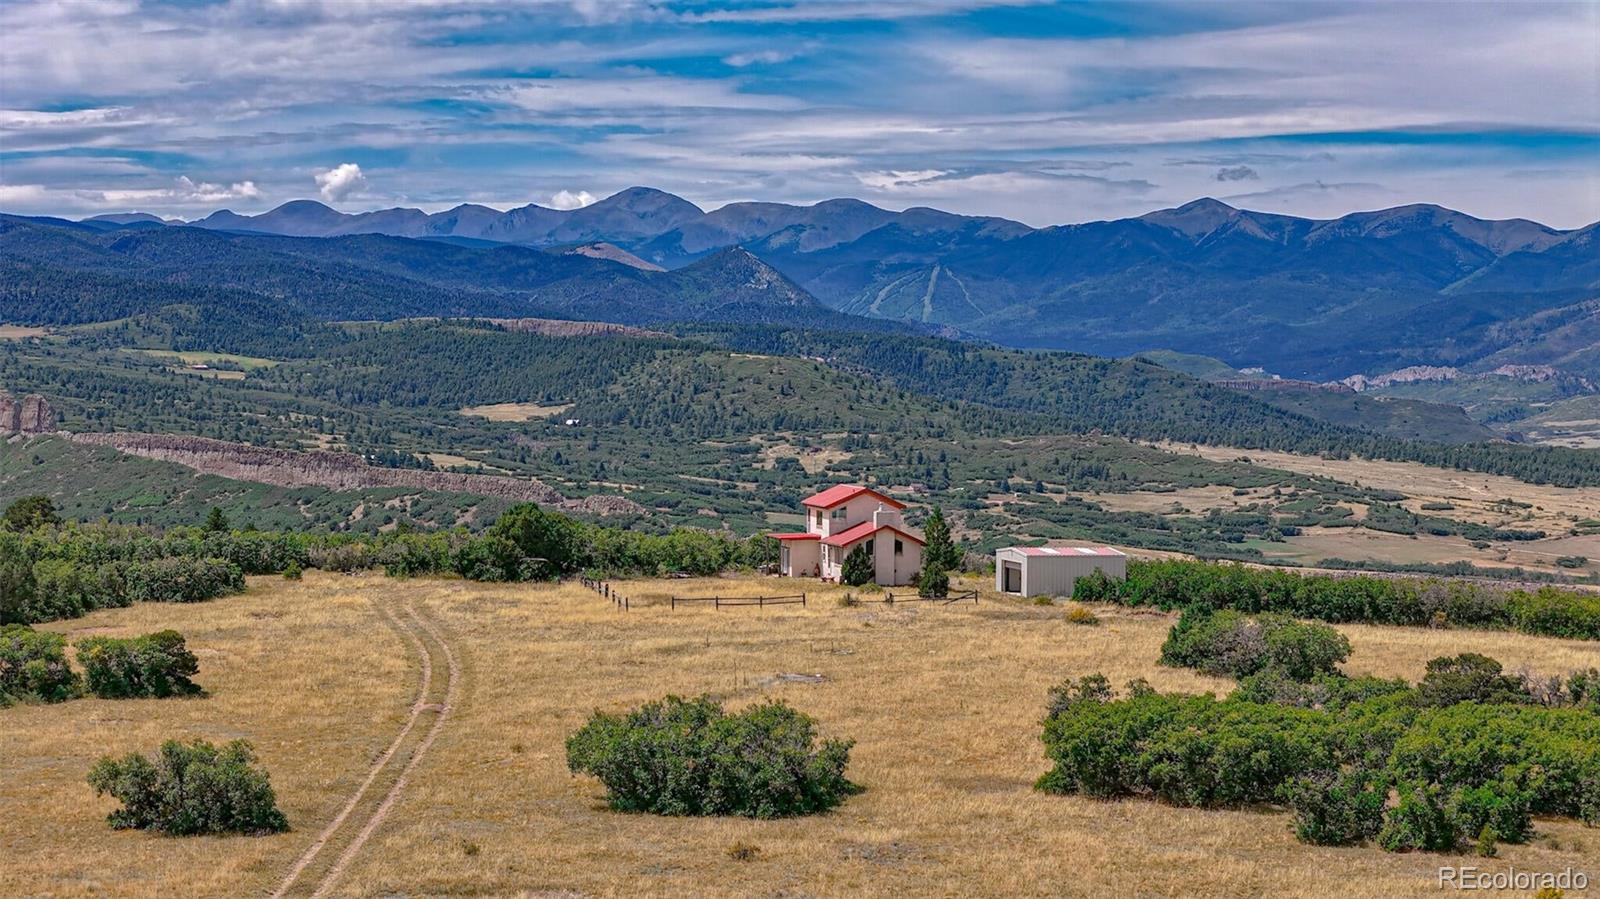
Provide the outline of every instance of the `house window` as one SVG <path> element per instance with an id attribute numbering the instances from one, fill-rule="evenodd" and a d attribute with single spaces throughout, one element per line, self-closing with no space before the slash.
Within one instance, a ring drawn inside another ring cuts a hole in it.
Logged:
<path id="1" fill-rule="evenodd" d="M 815 513 L 815 525 L 819 527 L 823 524 L 823 514 L 821 510 L 817 510 Z"/>
<path id="2" fill-rule="evenodd" d="M 868 556 L 872 556 L 875 555 L 874 548 L 874 541 L 870 539 L 865 542 L 865 550 Z"/>
<path id="3" fill-rule="evenodd" d="M 899 538 L 894 541 L 894 555 L 902 555 L 904 550 L 903 543 Z"/>
<path id="4" fill-rule="evenodd" d="M 842 506 L 831 511 L 830 516 L 837 520 L 846 518 L 846 509 Z"/>

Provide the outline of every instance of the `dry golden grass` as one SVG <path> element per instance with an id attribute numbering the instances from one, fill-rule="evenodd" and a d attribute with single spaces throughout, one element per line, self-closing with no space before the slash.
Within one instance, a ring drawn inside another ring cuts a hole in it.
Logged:
<path id="1" fill-rule="evenodd" d="M 13 340 L 46 336 L 51 332 L 47 328 L 0 324 L 0 340 Z"/>
<path id="2" fill-rule="evenodd" d="M 1385 461 L 1356 458 L 1334 459 L 1280 452 L 1204 446 L 1160 444 L 1166 450 L 1221 461 L 1246 456 L 1256 465 L 1318 476 L 1406 494 L 1409 499 L 1402 504 L 1413 511 L 1420 511 L 1424 502 L 1449 502 L 1455 509 L 1433 514 L 1500 527 L 1541 528 L 1554 533 L 1563 531 L 1575 521 L 1600 514 L 1600 488 L 1572 488 L 1530 484 L 1509 477 L 1429 467 L 1418 463 Z M 1533 505 L 1533 509 L 1506 509 L 1497 502 L 1508 498 Z"/>
<path id="3" fill-rule="evenodd" d="M 462 697 L 390 816 L 333 891 L 335 895 L 862 896 L 1034 895 L 1100 897 L 1393 897 L 1431 894 L 1441 863 L 1535 870 L 1600 867 L 1600 835 L 1571 822 L 1540 822 L 1541 839 L 1488 861 L 1301 846 L 1281 812 L 1181 810 L 1143 801 L 1109 803 L 1035 793 L 1030 784 L 1047 768 L 1037 736 L 1045 690 L 1066 677 L 1102 671 L 1117 683 L 1144 676 L 1161 690 L 1226 690 L 1229 683 L 1155 665 L 1171 617 L 1098 606 L 1099 627 L 1070 624 L 1062 606 L 1033 606 L 985 595 L 978 605 L 838 605 L 841 588 L 763 578 L 636 581 L 618 584 L 634 605 L 626 614 L 581 586 L 486 585 L 444 580 L 400 581 L 309 572 L 301 584 L 261 580 L 245 595 L 196 606 L 148 606 L 100 612 L 58 630 L 131 633 L 176 626 L 202 654 L 205 699 L 114 703 L 92 700 L 0 711 L 0 895 L 236 896 L 267 893 L 343 803 L 402 722 L 415 688 L 417 661 L 381 619 L 374 604 L 409 601 L 440 625 L 466 662 Z M 849 775 L 866 789 L 826 816 L 781 821 L 671 819 L 609 812 L 598 783 L 566 772 L 563 742 L 595 708 L 618 710 L 669 693 L 717 693 L 734 706 L 776 696 L 817 717 L 828 734 L 855 738 Z M 102 821 L 112 802 L 93 798 L 82 776 L 103 751 L 151 750 L 165 736 L 255 741 L 295 830 L 278 837 L 180 840 L 109 831 Z M 1429 657 L 1471 649 L 1544 671 L 1594 664 L 1594 644 L 1493 633 L 1351 627 L 1351 672 L 1416 677 Z M 807 591 L 806 607 L 668 609 L 669 595 L 771 595 Z M 821 674 L 820 685 L 776 680 L 782 673 Z M 735 845 L 758 849 L 743 860 L 729 855 Z"/>
<path id="4" fill-rule="evenodd" d="M 462 408 L 458 413 L 465 416 L 481 417 L 493 421 L 507 421 L 514 422 L 527 421 L 537 418 L 543 418 L 567 411 L 573 404 L 542 405 L 531 403 L 513 403 L 482 405 Z"/>

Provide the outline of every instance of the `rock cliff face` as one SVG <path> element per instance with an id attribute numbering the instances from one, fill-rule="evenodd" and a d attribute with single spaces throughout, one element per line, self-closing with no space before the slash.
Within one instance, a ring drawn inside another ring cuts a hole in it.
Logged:
<path id="1" fill-rule="evenodd" d="M 19 400 L 6 392 L 0 390 L 0 436 L 9 436 L 19 434 L 39 434 L 53 432 L 56 428 L 56 414 L 45 398 L 37 394 L 29 394 Z"/>
<path id="2" fill-rule="evenodd" d="M 599 514 L 643 514 L 644 507 L 620 497 L 592 497 L 581 500 L 567 500 L 556 490 L 537 480 L 503 476 L 373 467 L 358 455 L 324 451 L 297 451 L 263 448 L 200 437 L 121 432 L 117 433 L 78 433 L 67 435 L 76 442 L 113 448 L 133 455 L 176 463 L 200 472 L 233 479 L 291 487 L 314 486 L 337 490 L 383 487 L 401 487 L 489 496 Z"/>

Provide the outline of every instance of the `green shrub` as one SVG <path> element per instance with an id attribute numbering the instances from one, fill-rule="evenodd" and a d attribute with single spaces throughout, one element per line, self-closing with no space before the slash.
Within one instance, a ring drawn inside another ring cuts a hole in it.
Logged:
<path id="1" fill-rule="evenodd" d="M 79 688 L 79 677 L 71 669 L 66 656 L 66 639 L 58 634 L 34 630 L 23 624 L 0 625 L 0 707 L 19 701 L 59 702 L 76 696 Z"/>
<path id="2" fill-rule="evenodd" d="M 1398 786 L 1399 800 L 1396 806 L 1388 810 L 1377 841 L 1384 849 L 1394 852 L 1414 851 L 1453 852 L 1459 848 L 1463 838 L 1457 820 L 1441 787 L 1435 785 L 1403 783 Z"/>
<path id="3" fill-rule="evenodd" d="M 94 695 L 104 698 L 164 697 L 196 694 L 202 690 L 189 679 L 198 672 L 198 660 L 186 646 L 183 636 L 176 631 L 166 630 L 135 638 L 89 637 L 77 643 L 78 659 L 84 670 L 88 688 Z"/>
<path id="4" fill-rule="evenodd" d="M 1093 576 L 1078 579 L 1073 597 L 1083 602 L 1109 602 L 1173 609 L 1194 605 L 1247 613 L 1276 612 L 1325 621 L 1426 626 L 1441 612 L 1446 624 L 1463 627 L 1511 628 L 1529 633 L 1585 639 L 1600 639 L 1600 595 L 1548 585 L 1532 592 L 1460 580 L 1433 578 L 1385 578 L 1362 575 L 1338 576 L 1301 574 L 1290 570 L 1249 567 L 1240 564 L 1173 560 L 1129 560 L 1125 580 Z"/>
<path id="5" fill-rule="evenodd" d="M 29 620 L 39 621 L 77 617 L 93 609 L 110 604 L 104 596 L 103 584 L 95 571 L 70 561 L 57 559 L 42 559 L 33 565 L 34 593 Z"/>
<path id="6" fill-rule="evenodd" d="M 1271 668 L 1243 682 L 1230 698 L 1157 694 L 1145 685 L 1132 686 L 1126 698 L 1116 699 L 1101 675 L 1069 681 L 1051 691 L 1042 740 L 1053 767 L 1036 785 L 1041 790 L 1099 797 L 1144 796 L 1182 805 L 1209 807 L 1277 801 L 1290 805 L 1301 840 L 1339 845 L 1364 841 L 1377 832 L 1380 844 L 1391 850 L 1453 851 L 1487 832 L 1491 841 L 1522 842 L 1532 833 L 1532 815 L 1570 816 L 1589 823 L 1600 821 L 1600 717 L 1580 708 L 1462 703 L 1435 708 L 1418 701 L 1418 690 L 1395 681 L 1322 675 L 1306 683 Z M 1398 785 L 1400 803 L 1385 813 L 1383 802 L 1389 784 Z"/>
<path id="7" fill-rule="evenodd" d="M 23 540 L 14 534 L 0 532 L 0 625 L 15 623 L 28 623 L 38 620 L 33 605 L 35 589 L 34 564 Z"/>
<path id="8" fill-rule="evenodd" d="M 236 740 L 220 748 L 199 739 L 187 744 L 175 740 L 164 743 L 154 760 L 134 753 L 120 759 L 102 758 L 89 773 L 88 781 L 98 795 L 110 794 L 124 805 L 107 818 L 113 828 L 148 829 L 174 836 L 212 834 L 268 834 L 288 830 L 288 822 L 278 807 L 267 773 L 259 768 L 248 743 Z"/>
<path id="9" fill-rule="evenodd" d="M 732 815 L 759 818 L 773 818 L 814 813 L 833 808 L 857 788 L 843 777 L 851 742 L 831 739 L 817 745 L 813 720 L 779 701 L 758 705 L 730 715 L 709 697 L 688 700 L 671 696 L 622 715 L 597 714 L 566 742 L 569 769 L 597 776 L 607 789 L 612 808 L 668 815 Z"/>
<path id="10" fill-rule="evenodd" d="M 1044 744 L 1054 767 L 1036 786 L 1046 792 L 1079 793 L 1098 798 L 1144 795 L 1187 806 L 1214 807 L 1273 801 L 1286 781 L 1330 764 L 1328 724 L 1317 712 L 1287 707 L 1217 701 L 1213 696 L 1169 696 L 1139 689 L 1125 699 L 1107 701 L 1094 681 L 1087 693 L 1052 693 L 1052 713 L 1045 723 Z"/>
<path id="11" fill-rule="evenodd" d="M 944 570 L 937 568 L 924 567 L 919 574 L 917 585 L 919 596 L 943 598 L 949 596 L 950 582 L 948 573 Z"/>
<path id="12" fill-rule="evenodd" d="M 587 534 L 582 524 L 564 515 L 546 511 L 531 502 L 508 508 L 487 531 L 489 536 L 506 540 L 515 546 L 527 561 L 526 578 L 547 579 L 583 569 L 589 565 Z"/>
<path id="13" fill-rule="evenodd" d="M 326 545 L 311 546 L 307 550 L 307 560 L 311 566 L 324 571 L 345 573 L 369 570 L 376 565 L 376 554 L 371 546 L 364 542 L 349 542 Z"/>
<path id="14" fill-rule="evenodd" d="M 1536 592 L 1518 591 L 1511 594 L 1509 608 L 1512 626 L 1523 632 L 1552 636 L 1593 640 L 1600 639 L 1600 595 L 1579 593 L 1545 586 Z"/>
<path id="15" fill-rule="evenodd" d="M 841 566 L 840 573 L 841 581 L 851 586 L 859 587 L 875 580 L 875 561 L 867 551 L 865 543 L 860 543 L 847 554 Z"/>
<path id="16" fill-rule="evenodd" d="M 1464 702 L 1493 703 L 1524 703 L 1530 701 L 1529 693 L 1520 678 L 1504 675 L 1502 666 L 1498 661 L 1478 653 L 1464 653 L 1457 656 L 1435 658 L 1427 663 L 1425 676 L 1418 686 L 1419 701 L 1427 705 L 1441 707 Z"/>
<path id="17" fill-rule="evenodd" d="M 469 580 L 493 582 L 524 580 L 529 576 L 529 562 L 519 547 L 509 539 L 495 535 L 487 535 L 463 543 L 453 554 L 452 565 L 456 572 Z"/>
<path id="18" fill-rule="evenodd" d="M 1341 846 L 1361 844 L 1375 837 L 1383 826 L 1388 784 L 1380 773 L 1364 768 L 1353 768 L 1345 771 L 1328 770 L 1314 772 L 1291 781 L 1285 790 L 1285 798 L 1293 813 L 1295 834 L 1300 841 L 1316 845 Z"/>
<path id="19" fill-rule="evenodd" d="M 1510 782 L 1494 782 L 1459 790 L 1452 796 L 1452 810 L 1462 835 L 1480 835 L 1487 830 L 1494 835 L 1493 841 L 1524 843 L 1532 833 L 1532 793 Z"/>
<path id="20" fill-rule="evenodd" d="M 1402 680 L 1367 677 L 1350 678 L 1339 674 L 1319 674 L 1306 681 L 1292 679 L 1282 668 L 1269 668 L 1241 680 L 1229 699 L 1267 704 L 1278 704 L 1317 709 L 1336 710 L 1382 696 L 1409 694 L 1413 688 Z"/>
<path id="21" fill-rule="evenodd" d="M 1230 610 L 1214 611 L 1201 606 L 1185 609 L 1163 645 L 1161 659 L 1164 664 L 1196 668 L 1209 674 L 1242 678 L 1267 669 L 1278 669 L 1291 679 L 1304 681 L 1336 670 L 1336 666 L 1348 657 L 1351 645 L 1343 635 L 1327 625 L 1299 622 L 1287 616 L 1267 613 L 1252 616 Z"/>
<path id="22" fill-rule="evenodd" d="M 197 602 L 245 590 L 244 572 L 236 565 L 223 559 L 208 558 L 168 557 L 144 562 L 125 563 L 118 572 L 128 599 L 132 601 L 159 602 Z"/>
<path id="23" fill-rule="evenodd" d="M 29 531 L 43 527 L 53 527 L 61 525 L 61 520 L 53 503 L 48 497 L 39 495 L 21 497 L 9 505 L 0 519 L 0 528 L 16 532 Z"/>

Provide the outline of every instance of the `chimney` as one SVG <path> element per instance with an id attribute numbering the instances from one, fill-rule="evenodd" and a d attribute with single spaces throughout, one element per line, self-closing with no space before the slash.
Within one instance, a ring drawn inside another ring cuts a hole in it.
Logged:
<path id="1" fill-rule="evenodd" d="M 873 523 L 875 528 L 887 525 L 898 527 L 903 527 L 903 521 L 899 512 L 889 508 L 880 502 L 872 517 Z"/>

